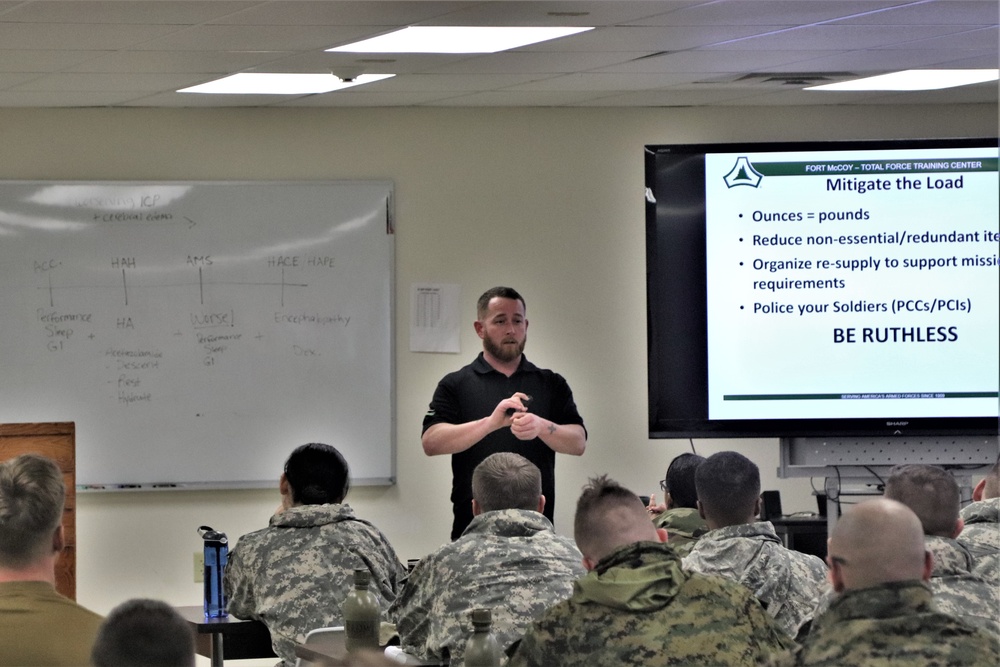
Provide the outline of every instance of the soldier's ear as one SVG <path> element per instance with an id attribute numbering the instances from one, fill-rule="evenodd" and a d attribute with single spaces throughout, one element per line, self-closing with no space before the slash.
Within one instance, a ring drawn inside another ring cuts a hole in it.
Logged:
<path id="1" fill-rule="evenodd" d="M 586 556 L 583 556 L 582 563 L 585 569 L 589 572 L 594 570 L 597 563 L 592 559 Z"/>
<path id="2" fill-rule="evenodd" d="M 955 528 L 952 535 L 952 539 L 956 538 L 960 535 L 964 528 L 964 521 L 961 517 L 956 520 Z"/>
<path id="3" fill-rule="evenodd" d="M 933 570 L 933 556 L 929 550 L 925 550 L 924 559 L 924 570 L 922 574 L 922 581 L 926 582 L 930 582 L 931 578 L 931 574 Z"/>
<path id="4" fill-rule="evenodd" d="M 974 488 L 972 493 L 972 497 L 973 501 L 978 502 L 982 501 L 985 489 L 986 484 L 986 480 L 984 477 Z"/>
<path id="5" fill-rule="evenodd" d="M 66 542 L 65 539 L 64 526 L 60 523 L 54 532 L 53 537 L 53 553 L 60 553 L 64 550 Z"/>
<path id="6" fill-rule="evenodd" d="M 826 560 L 828 567 L 828 578 L 835 593 L 840 593 L 845 589 L 845 585 L 843 577 L 842 567 L 839 562 L 828 556 Z M 828 553 L 829 551 L 829 539 L 828 541 Z"/>

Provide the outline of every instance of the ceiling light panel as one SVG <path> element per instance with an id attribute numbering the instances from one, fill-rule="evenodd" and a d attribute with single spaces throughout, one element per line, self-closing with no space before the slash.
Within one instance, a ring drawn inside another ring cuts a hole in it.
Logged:
<path id="1" fill-rule="evenodd" d="M 346 45 L 327 49 L 331 52 L 374 53 L 494 53 L 584 32 L 594 28 L 588 27 L 526 27 L 444 26 L 412 26 L 400 30 Z"/>
<path id="2" fill-rule="evenodd" d="M 273 73 L 240 73 L 177 91 L 181 93 L 224 94 L 244 94 L 299 95 L 324 93 L 373 82 L 395 76 L 391 74 L 363 74 L 351 79 L 341 79 L 331 74 Z"/>

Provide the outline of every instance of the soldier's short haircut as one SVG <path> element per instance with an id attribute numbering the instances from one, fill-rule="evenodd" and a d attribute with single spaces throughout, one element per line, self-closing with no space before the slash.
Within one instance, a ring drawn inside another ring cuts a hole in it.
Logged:
<path id="1" fill-rule="evenodd" d="M 985 476 L 986 482 L 983 491 L 983 498 L 988 499 L 1000 497 L 1000 458 L 990 469 Z"/>
<path id="2" fill-rule="evenodd" d="M 755 504 L 760 496 L 761 488 L 759 469 L 752 461 L 738 452 L 724 451 L 712 455 L 699 465 L 695 474 L 697 496 L 705 512 L 721 525 L 734 525 L 745 522 L 748 516 L 753 516 Z"/>
<path id="3" fill-rule="evenodd" d="M 191 626 L 169 605 L 162 601 L 146 599 L 131 599 L 117 606 L 104 620 L 99 630 L 92 649 L 91 662 L 94 667 L 195 667 L 195 641 Z"/>
<path id="4" fill-rule="evenodd" d="M 0 565 L 15 569 L 24 569 L 52 551 L 53 537 L 62 520 L 66 492 L 61 470 L 54 461 L 36 454 L 25 454 L 0 464 Z"/>
<path id="5" fill-rule="evenodd" d="M 477 302 L 477 319 L 481 321 L 486 315 L 488 311 L 490 301 L 494 298 L 503 298 L 517 300 L 521 302 L 522 306 L 526 309 L 526 304 L 523 297 L 514 289 L 510 287 L 500 286 L 496 286 L 485 291 L 479 298 Z"/>
<path id="6" fill-rule="evenodd" d="M 320 443 L 309 443 L 296 448 L 285 463 L 284 472 L 291 489 L 293 502 L 302 505 L 313 505 L 339 503 L 345 498 L 350 486 L 350 475 L 348 463 L 337 449 L 329 445 Z"/>
<path id="7" fill-rule="evenodd" d="M 705 458 L 694 453 L 686 452 L 674 458 L 668 466 L 665 477 L 666 491 L 670 494 L 673 507 L 697 508 L 697 496 L 695 478 L 695 472 Z"/>
<path id="8" fill-rule="evenodd" d="M 537 510 L 542 490 L 541 474 L 537 466 L 519 454 L 507 452 L 491 454 L 474 469 L 472 480 L 472 488 L 473 496 L 483 512 L 507 509 Z"/>
<path id="9" fill-rule="evenodd" d="M 960 492 L 958 484 L 952 475 L 940 467 L 923 464 L 899 465 L 891 469 L 885 485 L 884 496 L 902 503 L 910 508 L 920 520 L 925 534 L 948 537 L 952 537 L 960 511 Z"/>
<path id="10" fill-rule="evenodd" d="M 643 504 L 636 494 L 605 475 L 590 479 L 578 499 L 574 522 L 574 537 L 579 549 L 585 556 L 601 558 L 620 546 L 638 541 L 655 539 L 655 530 Z"/>

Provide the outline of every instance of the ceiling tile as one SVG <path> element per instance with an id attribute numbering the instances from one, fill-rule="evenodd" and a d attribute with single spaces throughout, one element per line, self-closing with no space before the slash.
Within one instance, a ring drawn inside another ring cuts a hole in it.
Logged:
<path id="1" fill-rule="evenodd" d="M 899 4 L 896 0 L 869 1 L 845 0 L 815 1 L 809 0 L 724 0 L 713 2 L 703 2 L 665 14 L 642 24 L 647 25 L 698 26 L 735 25 L 755 25 L 762 26 L 784 24 L 793 16 L 795 23 L 801 25 L 843 20 L 844 18 L 886 9 Z"/>
<path id="2" fill-rule="evenodd" d="M 39 73 L 60 70 L 79 65 L 115 52 L 60 50 L 26 49 L 20 50 L 7 50 L 0 48 L 0 72 L 34 72 Z"/>
<path id="3" fill-rule="evenodd" d="M 596 97 L 595 93 L 581 92 L 534 92 L 494 91 L 458 96 L 430 104 L 429 106 L 478 107 L 554 107 L 572 105 Z"/>
<path id="4" fill-rule="evenodd" d="M 621 91 L 630 91 L 662 88 L 680 83 L 689 83 L 692 79 L 692 75 L 688 73 L 669 72 L 659 73 L 600 73 L 586 72 L 584 73 L 573 73 L 544 79 L 511 87 L 510 90 L 523 91 L 592 91 L 596 92 Z"/>
<path id="5" fill-rule="evenodd" d="M 866 74 L 935 67 L 948 68 L 954 67 L 950 63 L 968 58 L 974 52 L 966 51 L 931 51 L 894 49 L 876 50 L 853 51 L 844 53 L 832 52 L 820 57 L 801 61 L 799 65 L 806 71 L 853 71 Z M 993 66 L 995 67 L 996 52 L 986 51 L 976 55 L 990 54 L 994 56 Z"/>
<path id="6" fill-rule="evenodd" d="M 104 107 L 124 105 L 133 95 L 128 93 L 100 92 L 33 91 L 0 91 L 0 107 L 45 108 L 76 107 Z"/>
<path id="7" fill-rule="evenodd" d="M 434 69 L 433 73 L 555 73 L 583 71 L 625 62 L 634 58 L 638 54 L 630 53 L 603 52 L 597 53 L 540 53 L 506 52 L 494 54 L 481 55 Z"/>
<path id="8" fill-rule="evenodd" d="M 279 103 L 274 106 L 291 107 L 377 107 L 410 106 L 424 105 L 451 96 L 438 92 L 394 92 L 390 93 L 368 92 L 349 92 L 346 90 L 322 95 L 315 95 Z"/>
<path id="9" fill-rule="evenodd" d="M 352 40 L 366 34 L 355 27 L 312 26 L 200 25 L 189 28 L 174 31 L 169 35 L 143 43 L 138 48 L 146 50 L 267 50 L 282 51 L 306 49 L 322 50 L 340 42 Z"/>
<path id="10" fill-rule="evenodd" d="M 47 0 L 31 2 L 4 3 L 17 6 L 0 14 L 0 22 L 50 23 L 70 23 L 80 25 L 115 24 L 151 24 L 194 25 L 254 6 L 258 2 L 221 0 L 197 2 L 163 0 L 126 1 Z"/>
<path id="11" fill-rule="evenodd" d="M 890 11 L 867 13 L 844 21 L 845 24 L 898 25 L 953 25 L 958 26 L 982 24 L 997 24 L 1000 19 L 1000 4 L 994 0 L 951 0 L 953 1 L 928 3 L 912 2 L 899 5 Z"/>
<path id="12" fill-rule="evenodd" d="M 43 75 L 17 87 L 16 91 L 114 92 L 125 91 L 154 92 L 164 89 L 174 89 L 188 85 L 190 81 L 190 75 L 177 74 L 121 73 L 55 73 Z"/>
<path id="13" fill-rule="evenodd" d="M 953 26 L 867 26 L 821 25 L 782 30 L 749 38 L 713 45 L 716 49 L 760 49 L 775 50 L 788 49 L 792 50 L 829 49 L 854 50 L 868 48 L 887 48 L 893 45 L 901 45 L 920 40 L 926 40 L 960 31 Z"/>
<path id="14" fill-rule="evenodd" d="M 723 90 L 664 89 L 652 91 L 639 91 L 607 96 L 575 105 L 576 106 L 597 106 L 606 107 L 627 106 L 651 107 L 693 106 L 714 105 L 723 102 L 745 99 L 761 94 L 754 91 L 729 89 Z"/>
<path id="15" fill-rule="evenodd" d="M 603 72 L 652 72 L 669 71 L 694 73 L 696 78 L 724 72 L 750 72 L 798 69 L 798 63 L 835 54 L 835 51 L 739 51 L 706 49 L 699 49 L 633 60 L 599 69 Z"/>
<path id="16" fill-rule="evenodd" d="M 123 72 L 150 72 L 205 73 L 226 74 L 243 70 L 281 59 L 288 52 L 243 51 L 150 51 L 118 51 L 91 57 L 85 61 L 65 69 L 70 72 L 103 72 L 108 73 Z"/>
<path id="17" fill-rule="evenodd" d="M 394 1 L 388 6 L 386 2 L 294 0 L 282 0 L 275 2 L 255 2 L 248 8 L 217 19 L 212 23 L 235 25 L 310 26 L 368 26 L 406 25 L 422 21 L 432 21 L 439 17 L 446 16 L 478 3 L 472 2 Z"/>
<path id="18" fill-rule="evenodd" d="M 98 25 L 88 25 L 85 29 L 76 24 L 9 23 L 1 20 L 5 17 L 0 15 L 0 56 L 6 51 L 17 49 L 30 50 L 105 50 L 126 49 L 175 31 L 177 27 L 166 25 L 133 25 L 125 26 L 112 24 Z"/>

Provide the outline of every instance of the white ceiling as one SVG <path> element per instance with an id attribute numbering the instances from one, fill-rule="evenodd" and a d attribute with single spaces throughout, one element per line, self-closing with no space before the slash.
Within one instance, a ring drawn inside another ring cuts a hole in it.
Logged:
<path id="1" fill-rule="evenodd" d="M 998 0 L 586 0 L 469 2 L 429 0 L 304 1 L 190 0 L 37 0 L 0 2 L 0 107 L 245 107 L 500 106 L 601 107 L 937 103 L 997 103 L 996 82 L 928 92 L 819 92 L 802 90 L 801 79 L 829 82 L 909 68 L 998 68 Z M 409 25 L 595 25 L 593 31 L 497 54 L 326 54 L 326 49 Z M 366 73 L 396 73 L 395 78 L 331 93 L 305 96 L 184 95 L 173 91 L 239 72 L 332 72 L 343 77 Z"/>

